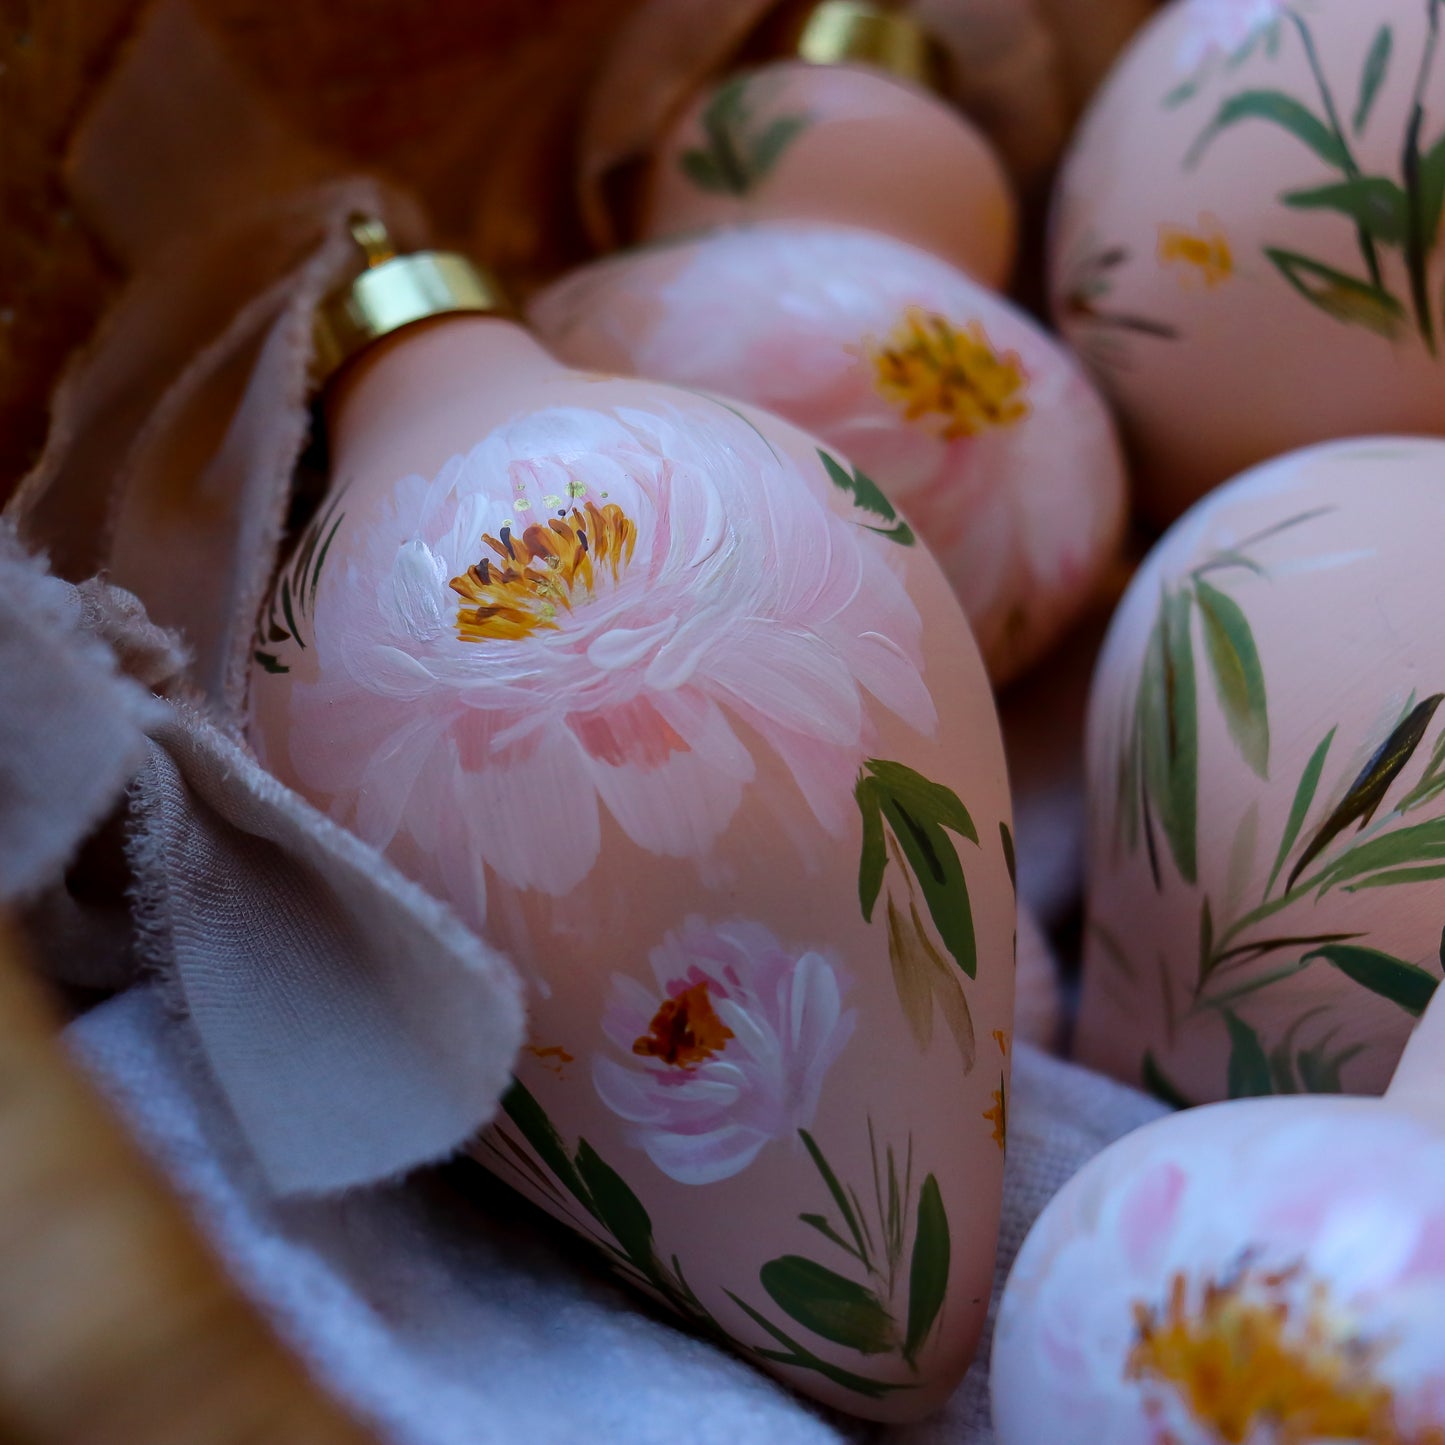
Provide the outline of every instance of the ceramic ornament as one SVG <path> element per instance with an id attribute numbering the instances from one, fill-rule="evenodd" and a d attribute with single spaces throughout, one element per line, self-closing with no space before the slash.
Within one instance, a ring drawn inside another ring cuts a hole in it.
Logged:
<path id="1" fill-rule="evenodd" d="M 1380 438 L 1323 444 L 1251 471 L 1194 508 L 1162 540 L 1135 579 L 1116 615 L 1097 668 L 1086 731 L 1089 847 L 1083 988 L 1076 1046 L 1080 1060 L 1183 1102 L 1288 1092 L 1380 1092 L 1440 975 L 1445 894 L 1445 636 L 1432 620 L 1440 595 L 1438 549 L 1445 527 L 1445 440 Z"/>
<path id="2" fill-rule="evenodd" d="M 411 325 L 351 358 L 327 394 L 333 489 L 281 575 L 257 643 L 250 736 L 275 774 L 392 858 L 514 959 L 531 983 L 530 1039 L 499 1117 L 474 1146 L 476 1158 L 596 1244 L 618 1275 L 790 1384 L 841 1409 L 884 1420 L 922 1416 L 947 1398 L 972 1357 L 989 1295 L 1006 1134 L 1015 913 L 1009 807 L 999 726 L 977 648 L 936 564 L 845 454 L 764 413 L 667 386 L 567 371 L 516 323 L 483 312 L 439 316 L 428 299 Z M 438 257 L 382 258 L 346 299 L 343 321 L 389 266 L 438 266 Z M 406 294 L 434 297 L 433 275 Z"/>
<path id="3" fill-rule="evenodd" d="M 928 250 L 992 289 L 1007 286 L 1017 250 L 1016 204 L 1001 162 L 987 140 L 962 114 L 918 83 L 870 63 L 818 63 L 795 57 L 729 74 L 702 92 L 660 143 L 641 207 L 638 238 L 647 242 L 743 223 L 801 220 L 860 225 Z M 820 55 L 830 19 L 889 12 L 848 0 L 829 0 L 813 12 L 812 28 L 797 42 L 804 55 Z"/>
<path id="4" fill-rule="evenodd" d="M 648 212 L 649 244 L 581 269 L 535 297 L 529 318 L 551 348 L 572 365 L 647 376 L 728 395 L 778 413 L 845 452 L 933 550 L 975 629 L 992 680 L 1000 684 L 1030 665 L 1085 608 L 1117 548 L 1126 510 L 1122 458 L 1106 407 L 1063 348 L 974 276 L 999 274 L 997 266 L 962 256 L 973 244 L 949 216 L 991 217 L 997 212 L 998 169 L 964 161 L 982 145 L 963 121 L 913 85 L 885 72 L 894 52 L 875 47 L 865 67 L 840 41 L 835 64 L 793 62 L 732 76 L 707 95 L 658 148 Z M 842 0 L 816 7 L 813 21 L 841 13 L 868 16 L 921 43 L 918 30 L 899 13 Z"/>
<path id="5" fill-rule="evenodd" d="M 1252 1099 L 1188 1111 L 1144 1127 L 1097 1156 L 1053 1199 L 1025 1241 L 1002 1297 L 992 1351 L 993 1416 L 999 1445 L 1315 1445 L 1329 1441 L 1398 1445 L 1440 1445 L 1445 1439 L 1445 1040 L 1444 996 L 1424 1016 L 1384 1099 Z"/>
<path id="6" fill-rule="evenodd" d="M 1445 431 L 1445 269 L 1440 242 L 1445 176 L 1445 57 L 1438 46 L 1443 0 L 1175 0 L 1141 33 L 1097 96 L 1058 181 L 1049 279 L 1055 321 L 1117 405 L 1134 448 L 1140 504 L 1165 522 L 1239 470 L 1301 445 L 1349 435 Z"/>

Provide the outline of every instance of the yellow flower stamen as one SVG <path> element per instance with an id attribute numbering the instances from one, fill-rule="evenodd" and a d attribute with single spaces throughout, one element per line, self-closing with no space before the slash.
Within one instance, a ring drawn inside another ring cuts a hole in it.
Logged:
<path id="1" fill-rule="evenodd" d="M 1136 1339 L 1126 1367 L 1127 1378 L 1170 1385 L 1196 1422 L 1209 1426 L 1221 1441 L 1242 1445 L 1265 1429 L 1273 1445 L 1307 1445 L 1334 1440 L 1387 1445 L 1443 1445 L 1445 1432 L 1436 1427 L 1406 1433 L 1400 1425 L 1392 1389 L 1377 1374 L 1383 1346 L 1362 1336 L 1347 1317 L 1331 1306 L 1328 1284 L 1303 1280 L 1301 1267 L 1268 1274 L 1246 1266 L 1226 1281 L 1207 1280 L 1194 1300 L 1184 1274 L 1175 1273 L 1166 1306 L 1135 1305 Z"/>
<path id="2" fill-rule="evenodd" d="M 558 610 L 570 611 L 575 602 L 591 596 L 598 568 L 609 569 L 614 582 L 633 555 L 637 534 L 636 526 L 615 503 L 599 508 L 590 500 L 566 516 L 526 526 L 518 537 L 507 524 L 496 537 L 485 533 L 482 540 L 496 557 L 484 557 L 460 576 L 451 579 L 450 586 L 462 600 L 456 623 L 459 638 L 471 642 L 523 639 L 540 630 L 556 630 Z"/>
<path id="3" fill-rule="evenodd" d="M 993 1091 L 993 1105 L 987 1110 L 983 1112 L 982 1117 L 993 1124 L 993 1139 L 1001 1151 L 1005 1150 L 1007 1137 L 1007 1107 L 1003 1080 L 1001 1076 L 999 1087 Z"/>
<path id="4" fill-rule="evenodd" d="M 1197 232 L 1164 223 L 1159 226 L 1158 259 L 1163 265 L 1178 264 L 1185 268 L 1180 278 L 1187 283 L 1194 272 L 1210 290 L 1234 275 L 1233 256 L 1227 237 L 1210 218 L 1201 215 Z"/>
<path id="5" fill-rule="evenodd" d="M 946 441 L 976 435 L 990 428 L 1008 426 L 1028 417 L 1030 408 L 1025 396 L 1028 380 L 1016 353 L 996 351 L 980 322 L 970 322 L 962 329 L 955 328 L 944 316 L 910 307 L 885 344 L 866 343 L 866 353 L 873 366 L 876 389 L 884 399 L 901 409 L 907 421 L 942 422 L 940 433 Z"/>
<path id="6" fill-rule="evenodd" d="M 649 1025 L 649 1032 L 636 1040 L 632 1047 L 635 1054 L 659 1059 L 669 1065 L 691 1072 L 700 1063 L 723 1050 L 734 1034 L 717 1015 L 710 996 L 708 982 L 702 981 L 692 985 L 664 1001 Z"/>

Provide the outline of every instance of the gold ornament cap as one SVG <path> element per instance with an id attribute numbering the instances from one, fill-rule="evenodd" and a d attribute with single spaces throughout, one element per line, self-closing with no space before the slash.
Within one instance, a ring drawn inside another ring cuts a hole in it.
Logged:
<path id="1" fill-rule="evenodd" d="M 372 343 L 407 326 L 437 316 L 463 313 L 512 315 L 512 309 L 496 279 L 463 255 L 435 250 L 399 255 L 385 227 L 375 218 L 357 214 L 347 224 L 366 264 L 358 276 L 323 300 L 315 314 L 313 375 L 317 386 L 323 385 L 352 357 Z"/>
<path id="2" fill-rule="evenodd" d="M 949 90 L 949 62 L 942 44 L 913 15 L 879 0 L 821 0 L 790 26 L 789 50 L 805 62 L 821 65 L 869 65 L 943 96 Z"/>

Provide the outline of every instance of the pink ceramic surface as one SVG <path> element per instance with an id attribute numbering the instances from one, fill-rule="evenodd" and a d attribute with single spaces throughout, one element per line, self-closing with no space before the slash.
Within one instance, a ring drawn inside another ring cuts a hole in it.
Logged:
<path id="1" fill-rule="evenodd" d="M 935 554 L 965 609 L 995 682 L 1013 676 L 1036 658 L 1083 609 L 1114 554 L 1124 520 L 1125 483 L 1118 445 L 1104 405 L 1067 354 L 1018 310 L 944 262 L 891 238 L 839 227 L 777 223 L 725 231 L 632 252 L 586 267 L 540 294 L 530 313 L 541 335 L 568 362 L 720 391 L 777 412 L 842 450 L 902 509 Z"/>
<path id="2" fill-rule="evenodd" d="M 1194 1101 L 1277 1092 L 1381 1092 L 1418 1013 L 1440 977 L 1445 906 L 1445 638 L 1433 620 L 1441 596 L 1439 553 L 1445 530 L 1445 441 L 1380 437 L 1309 448 L 1247 474 L 1197 506 L 1166 535 L 1134 580 L 1110 630 L 1093 686 L 1086 748 L 1090 819 L 1087 941 L 1077 1049 L 1082 1061 Z"/>
<path id="3" fill-rule="evenodd" d="M 1017 224 L 1013 197 L 1002 165 L 981 133 L 955 110 L 913 86 L 877 70 L 858 66 L 820 66 L 792 60 L 733 75 L 699 98 L 659 148 L 642 211 L 640 235 L 646 241 L 744 222 L 797 219 L 860 225 L 912 243 L 948 260 L 991 288 L 1006 286 L 1014 260 Z"/>
<path id="4" fill-rule="evenodd" d="M 1238 1101 L 1187 1112 L 1149 1125 L 1096 1157 L 1053 1200 L 1023 1244 L 1001 1301 L 992 1354 L 993 1415 L 1000 1445 L 1313 1445 L 1327 1441 L 1436 1445 L 1445 1440 L 1445 1034 L 1444 996 L 1422 1022 L 1386 1100 L 1303 1099 Z"/>
<path id="5" fill-rule="evenodd" d="M 1137 451 L 1139 500 L 1158 519 L 1168 520 L 1242 468 L 1306 443 L 1354 434 L 1445 431 L 1445 276 L 1439 226 L 1445 169 L 1445 59 L 1435 42 L 1441 0 L 1175 0 L 1133 44 L 1096 100 L 1074 143 L 1058 185 L 1051 250 L 1051 291 L 1058 324 L 1117 403 Z"/>
<path id="6" fill-rule="evenodd" d="M 375 350 L 346 376 L 332 406 L 334 490 L 281 579 L 258 643 L 251 736 L 274 772 L 387 853 L 510 953 L 531 979 L 531 1037 L 502 1117 L 475 1146 L 480 1159 L 599 1245 L 621 1275 L 804 1390 L 857 1414 L 906 1419 L 938 1406 L 972 1356 L 989 1292 L 1001 1184 L 1014 944 L 1008 799 L 998 724 L 976 647 L 937 567 L 845 460 L 778 420 L 668 387 L 566 372 L 513 324 L 469 317 L 417 327 Z"/>

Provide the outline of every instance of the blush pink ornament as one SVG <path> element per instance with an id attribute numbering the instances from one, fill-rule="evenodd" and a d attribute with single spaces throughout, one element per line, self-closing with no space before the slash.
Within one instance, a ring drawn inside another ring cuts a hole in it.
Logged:
<path id="1" fill-rule="evenodd" d="M 1381 1445 L 1437 1445 L 1445 1436 L 1445 1023 L 1445 1000 L 1437 1000 L 1419 1025 L 1384 1099 L 1247 1100 L 1191 1110 L 1140 1129 L 1095 1158 L 1051 1202 L 1023 1244 L 1001 1301 L 992 1355 L 993 1415 L 1000 1445 L 1160 1445 L 1310 1445 L 1324 1441 L 1369 1441 Z"/>
<path id="2" fill-rule="evenodd" d="M 908 518 L 938 558 L 975 629 L 993 682 L 1002 683 L 1029 666 L 1079 616 L 1116 550 L 1126 514 L 1123 463 L 1105 407 L 1066 354 L 1020 312 L 987 289 L 1005 281 L 1013 248 L 1013 213 L 1001 167 L 973 128 L 923 89 L 935 51 L 914 18 L 867 0 L 826 0 L 806 11 L 790 46 L 802 57 L 732 74 L 697 99 L 656 146 L 641 201 L 641 247 L 575 273 L 535 297 L 529 317 L 552 349 L 569 363 L 695 386 L 771 409 L 843 450 Z"/>
<path id="3" fill-rule="evenodd" d="M 1134 459 L 1140 505 L 1162 524 L 1247 466 L 1307 444 L 1354 435 L 1445 432 L 1445 234 L 1440 225 L 1445 152 L 1445 57 L 1439 49 L 1442 0 L 1174 0 L 1136 37 L 1091 105 L 1059 176 L 1051 234 L 1050 287 L 1057 324 L 1117 407 Z"/>
<path id="4" fill-rule="evenodd" d="M 996 683 L 1026 668 L 1076 617 L 1109 567 L 1125 520 L 1124 474 L 1118 446 L 1105 406 L 1064 351 L 1012 306 L 937 258 L 888 237 L 832 226 L 776 222 L 648 248 L 596 263 L 553 285 L 533 301 L 530 318 L 556 352 L 576 365 L 629 372 L 724 393 L 786 416 L 845 452 L 904 512 L 933 551 L 964 607 Z"/>
<path id="5" fill-rule="evenodd" d="M 250 737 L 275 774 L 379 848 L 513 957 L 531 985 L 531 1035 L 502 1114 L 474 1145 L 476 1157 L 598 1245 L 615 1270 L 699 1329 L 832 1405 L 876 1418 L 907 1419 L 936 1408 L 966 1369 L 984 1319 L 1001 1191 L 1015 921 L 1007 792 L 999 728 L 975 645 L 939 571 L 886 501 L 838 454 L 777 419 L 687 390 L 566 371 L 520 327 L 486 309 L 451 257 L 387 258 L 383 249 L 346 299 L 342 330 L 371 315 L 373 344 L 348 361 L 327 395 L 334 489 L 281 574 L 258 638 Z"/>
<path id="6" fill-rule="evenodd" d="M 1112 623 L 1093 683 L 1085 748 L 1089 813 L 1087 925 L 1076 1050 L 1082 1062 L 1196 1103 L 1241 1094 L 1383 1091 L 1415 1020 L 1440 977 L 1445 888 L 1445 642 L 1430 622 L 1445 512 L 1445 440 L 1374 437 L 1307 448 L 1247 473 L 1196 506 L 1166 534 L 1135 577 Z"/>

